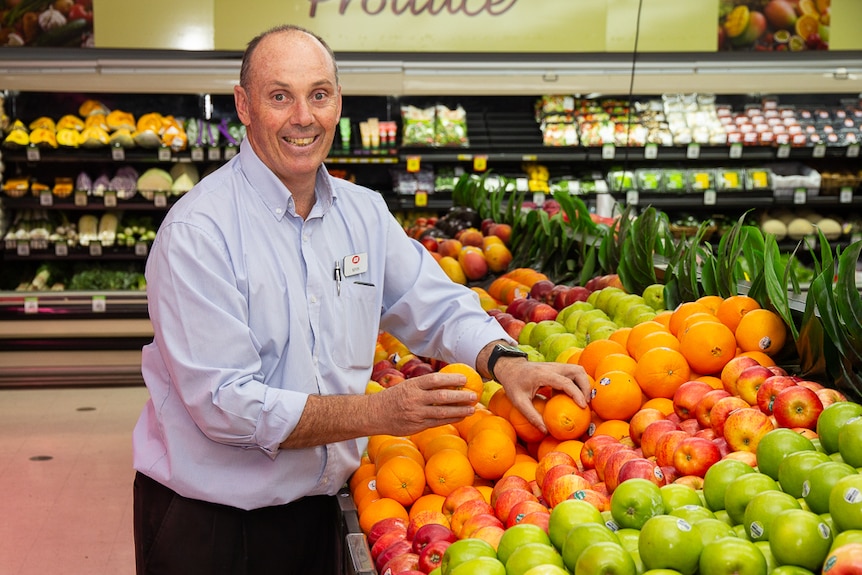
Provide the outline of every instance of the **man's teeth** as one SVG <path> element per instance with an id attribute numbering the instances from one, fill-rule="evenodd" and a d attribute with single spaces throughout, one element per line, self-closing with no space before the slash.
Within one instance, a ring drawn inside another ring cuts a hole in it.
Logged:
<path id="1" fill-rule="evenodd" d="M 310 145 L 314 140 L 313 136 L 310 138 L 284 138 L 287 142 L 293 145 L 301 146 L 305 146 Z"/>

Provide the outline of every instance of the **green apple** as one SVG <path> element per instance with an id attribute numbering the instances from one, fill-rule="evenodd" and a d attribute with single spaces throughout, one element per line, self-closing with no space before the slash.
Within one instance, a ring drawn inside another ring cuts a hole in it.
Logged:
<path id="1" fill-rule="evenodd" d="M 756 494 L 770 490 L 779 490 L 778 483 L 766 474 L 756 472 L 742 475 L 732 480 L 725 490 L 725 508 L 734 525 L 739 525 L 743 523 L 745 507 Z"/>
<path id="2" fill-rule="evenodd" d="M 776 480 L 778 479 L 778 467 L 782 460 L 789 454 L 801 451 L 816 451 L 814 446 L 808 438 L 788 428 L 776 428 L 764 434 L 756 448 L 756 456 L 758 470 Z"/>
<path id="3" fill-rule="evenodd" d="M 528 570 L 524 575 L 570 575 L 569 571 L 563 568 L 561 568 L 555 565 L 538 565 Z"/>
<path id="4" fill-rule="evenodd" d="M 802 495 L 811 512 L 818 514 L 829 512 L 829 504 L 830 494 L 835 484 L 843 477 L 857 474 L 857 470 L 845 463 L 834 461 L 829 461 L 820 464 L 811 469 L 808 478 L 803 482 Z"/>
<path id="5" fill-rule="evenodd" d="M 637 306 L 644 306 L 646 305 L 642 297 L 637 294 L 627 294 L 623 296 L 613 299 L 604 310 L 610 317 L 622 317 L 631 308 Z"/>
<path id="6" fill-rule="evenodd" d="M 813 467 L 823 462 L 830 461 L 828 455 L 822 452 L 816 451 L 801 451 L 787 455 L 781 462 L 778 469 L 778 482 L 784 492 L 788 493 L 794 497 L 801 499 L 803 484 Z"/>
<path id="7" fill-rule="evenodd" d="M 733 526 L 733 523 L 725 509 L 715 510 L 714 513 L 715 518 L 725 523 L 729 526 Z"/>
<path id="8" fill-rule="evenodd" d="M 570 333 L 577 333 L 577 327 L 580 316 L 590 310 L 577 309 L 572 311 L 564 317 L 563 323 L 566 329 Z"/>
<path id="9" fill-rule="evenodd" d="M 659 486 L 649 480 L 635 477 L 624 481 L 612 492 L 610 500 L 610 510 L 614 521 L 621 527 L 640 529 L 648 519 L 654 516 L 665 513 L 665 509 Z"/>
<path id="10" fill-rule="evenodd" d="M 577 338 L 574 334 L 565 332 L 555 333 L 550 335 L 541 342 L 538 347 L 538 351 L 547 359 L 552 361 L 559 356 L 561 352 L 571 347 L 576 347 Z"/>
<path id="11" fill-rule="evenodd" d="M 666 568 L 675 569 L 684 575 L 691 575 L 697 571 L 700 554 L 704 546 L 699 531 L 683 519 L 669 515 L 661 515 L 652 516 L 642 525 L 639 542 L 639 553 L 646 569 Z"/>
<path id="12" fill-rule="evenodd" d="M 626 327 L 633 327 L 641 323 L 654 319 L 656 314 L 654 310 L 645 304 L 641 304 L 632 307 L 627 310 L 619 324 L 620 325 Z"/>
<path id="13" fill-rule="evenodd" d="M 642 295 L 644 302 L 657 312 L 662 311 L 666 309 L 665 298 L 665 284 L 653 284 L 648 286 L 643 290 Z"/>
<path id="14" fill-rule="evenodd" d="M 564 568 L 564 564 L 561 554 L 549 543 L 526 543 L 515 548 L 505 562 L 506 575 L 522 575 L 530 569 L 536 566 L 550 564 Z"/>
<path id="15" fill-rule="evenodd" d="M 626 291 L 617 287 L 611 286 L 597 290 L 590 295 L 587 300 L 596 308 L 606 311 L 611 300 L 628 295 Z M 590 298 L 595 294 L 595 298 L 591 303 Z"/>
<path id="16" fill-rule="evenodd" d="M 838 434 L 846 422 L 851 419 L 862 416 L 862 405 L 849 401 L 838 401 L 827 406 L 819 415 L 816 427 L 816 432 L 822 446 L 826 453 L 831 454 L 838 451 Z"/>
<path id="17" fill-rule="evenodd" d="M 838 437 L 838 450 L 844 462 L 856 468 L 862 467 L 862 417 L 858 417 L 847 421 L 839 432 Z"/>
<path id="18" fill-rule="evenodd" d="M 829 513 L 838 531 L 843 532 L 849 530 L 862 530 L 862 475 L 857 474 L 844 477 L 837 481 L 830 493 L 829 502 Z"/>
<path id="19" fill-rule="evenodd" d="M 795 565 L 814 571 L 819 571 L 828 553 L 832 543 L 832 535 L 829 528 L 818 515 L 809 511 L 798 509 L 793 509 L 780 512 L 773 521 L 769 538 L 770 548 L 776 560 L 779 565 Z"/>
<path id="20" fill-rule="evenodd" d="M 506 569 L 502 562 L 495 558 L 489 557 L 476 557 L 465 561 L 459 564 L 447 572 L 441 570 L 442 575 L 474 575 L 478 574 L 487 575 L 507 575 Z"/>
<path id="21" fill-rule="evenodd" d="M 728 537 L 711 542 L 705 545 L 699 559 L 699 575 L 725 575 L 729 574 L 744 575 L 767 575 L 767 563 L 762 553 L 753 542 L 733 537 Z"/>
<path id="22" fill-rule="evenodd" d="M 767 568 L 767 573 L 772 573 L 774 569 L 778 566 L 769 546 L 769 541 L 758 541 L 754 543 L 763 556 L 766 562 Z"/>
<path id="23" fill-rule="evenodd" d="M 796 498 L 782 491 L 772 490 L 759 493 L 751 498 L 744 511 L 743 522 L 751 541 L 768 541 L 772 523 L 776 515 L 782 511 L 790 509 L 802 509 Z"/>
<path id="24" fill-rule="evenodd" d="M 553 545 L 558 549 L 562 548 L 569 530 L 577 525 L 587 523 L 595 523 L 604 526 L 604 520 L 601 513 L 595 505 L 586 501 L 578 499 L 567 499 L 554 506 L 550 513 L 548 528 L 548 534 Z"/>
<path id="25" fill-rule="evenodd" d="M 855 543 L 862 544 L 862 530 L 858 529 L 851 529 L 843 531 L 834 534 L 833 542 L 831 547 L 830 552 L 836 548 L 846 544 Z"/>
<path id="26" fill-rule="evenodd" d="M 666 510 L 670 511 L 679 507 L 686 505 L 702 505 L 701 499 L 696 490 L 687 485 L 675 483 L 670 483 L 659 487 Z"/>
<path id="27" fill-rule="evenodd" d="M 735 536 L 733 529 L 725 522 L 713 517 L 698 519 L 694 524 L 700 533 L 702 541 L 705 545 L 712 541 L 726 537 L 731 537 Z"/>
<path id="28" fill-rule="evenodd" d="M 703 492 L 707 507 L 713 511 L 725 510 L 725 491 L 728 485 L 735 479 L 744 474 L 754 473 L 755 469 L 748 464 L 742 461 L 734 459 L 723 459 L 713 464 L 709 469 L 704 476 Z"/>
<path id="29" fill-rule="evenodd" d="M 597 542 L 585 548 L 572 572 L 576 574 L 617 575 L 634 575 L 638 573 L 634 559 L 630 553 L 623 548 L 620 544 L 611 542 Z"/>
<path id="30" fill-rule="evenodd" d="M 558 312 L 556 320 L 557 321 L 565 325 L 566 321 L 571 313 L 578 310 L 589 310 L 595 308 L 591 304 L 585 301 L 577 301 L 567 306 Z"/>
<path id="31" fill-rule="evenodd" d="M 520 546 L 529 543 L 542 543 L 547 545 L 551 545 L 551 540 L 542 528 L 537 525 L 528 523 L 519 523 L 506 529 L 500 539 L 497 549 L 497 558 L 505 564 L 514 550 Z"/>
<path id="32" fill-rule="evenodd" d="M 668 514 L 685 519 L 687 521 L 692 524 L 696 523 L 699 520 L 707 518 L 714 518 L 714 513 L 702 505 L 685 505 L 668 511 Z"/>
<path id="33" fill-rule="evenodd" d="M 594 320 L 590 325 L 588 329 L 587 338 L 588 342 L 603 339 L 609 339 L 610 335 L 619 329 L 619 326 L 611 320 Z"/>
<path id="34" fill-rule="evenodd" d="M 816 575 L 812 571 L 803 567 L 792 565 L 780 565 L 775 568 L 769 572 L 769 575 Z"/>
<path id="35" fill-rule="evenodd" d="M 630 552 L 637 552 L 640 532 L 639 530 L 631 528 L 618 528 L 615 532 L 620 543 L 624 548 Z"/>
<path id="36" fill-rule="evenodd" d="M 565 326 L 555 320 L 542 320 L 535 325 L 531 331 L 529 345 L 530 345 L 538 350 L 542 341 L 552 334 L 558 333 L 562 333 L 566 331 Z"/>
<path id="37" fill-rule="evenodd" d="M 518 336 L 518 343 L 520 344 L 529 345 L 532 331 L 538 323 L 535 322 L 527 322 L 522 328 Z"/>
<path id="38" fill-rule="evenodd" d="M 461 564 L 469 560 L 481 557 L 497 559 L 496 551 L 490 543 L 481 539 L 469 538 L 457 540 L 448 546 L 444 552 L 440 565 L 443 575 L 450 575 L 452 570 Z"/>
<path id="39" fill-rule="evenodd" d="M 561 554 L 565 565 L 569 570 L 574 571 L 579 557 L 585 548 L 595 543 L 602 542 L 610 542 L 620 545 L 620 541 L 616 533 L 603 524 L 593 523 L 585 523 L 571 528 L 561 549 Z"/>

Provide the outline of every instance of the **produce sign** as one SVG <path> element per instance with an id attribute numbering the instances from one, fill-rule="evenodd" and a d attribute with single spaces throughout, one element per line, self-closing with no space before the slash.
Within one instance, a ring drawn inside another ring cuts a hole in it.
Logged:
<path id="1" fill-rule="evenodd" d="M 5 0 L 5 9 L 0 9 L 0 46 L 79 47 L 93 47 L 93 11 L 92 0 Z"/>
<path id="2" fill-rule="evenodd" d="M 814 50 L 828 50 L 831 18 L 831 0 L 719 0 L 719 50 L 793 51 Z"/>

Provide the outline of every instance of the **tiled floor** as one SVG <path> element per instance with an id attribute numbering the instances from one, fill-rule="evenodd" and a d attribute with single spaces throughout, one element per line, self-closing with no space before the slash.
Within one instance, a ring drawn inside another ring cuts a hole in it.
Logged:
<path id="1" fill-rule="evenodd" d="M 131 431 L 148 394 L 144 387 L 99 387 L 91 388 L 58 388 L 0 389 L 0 572 L 4 575 L 44 575 L 50 573 L 69 575 L 130 575 L 135 572 L 132 530 L 132 502 Z"/>

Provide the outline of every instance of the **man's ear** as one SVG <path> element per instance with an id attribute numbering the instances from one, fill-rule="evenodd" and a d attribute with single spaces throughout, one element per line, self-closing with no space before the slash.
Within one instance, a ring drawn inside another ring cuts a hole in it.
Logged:
<path id="1" fill-rule="evenodd" d="M 244 88 L 237 84 L 234 88 L 234 92 L 235 106 L 239 120 L 243 125 L 248 125 L 249 114 L 248 111 L 248 97 Z"/>

